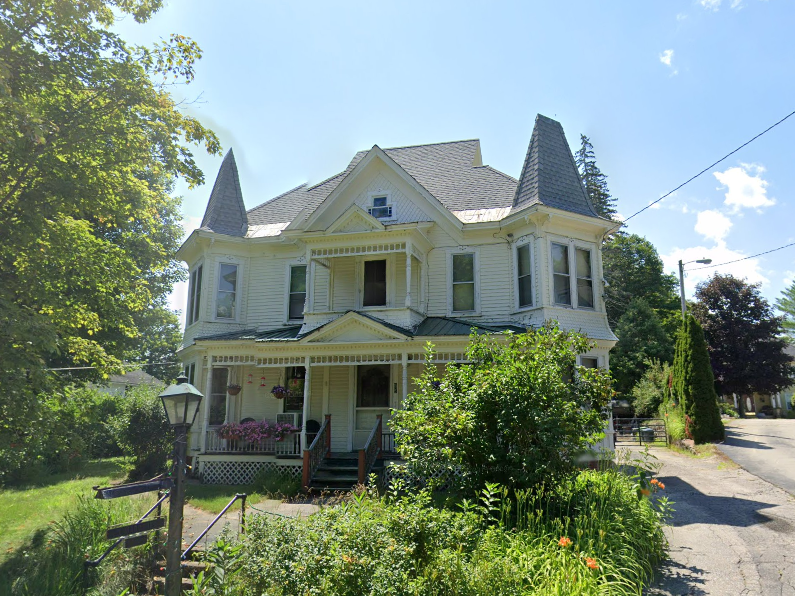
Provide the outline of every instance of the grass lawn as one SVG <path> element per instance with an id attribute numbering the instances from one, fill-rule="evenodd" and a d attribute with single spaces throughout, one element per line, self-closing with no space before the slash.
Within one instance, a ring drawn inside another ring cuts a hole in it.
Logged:
<path id="1" fill-rule="evenodd" d="M 79 495 L 91 494 L 91 487 L 98 485 L 104 485 L 124 478 L 129 467 L 125 458 L 111 458 L 113 459 L 90 461 L 80 471 L 57 474 L 45 477 L 38 482 L 0 490 L 0 562 L 21 545 L 37 530 L 58 519 L 75 504 Z"/>
<path id="2" fill-rule="evenodd" d="M 234 496 L 238 493 L 244 493 L 248 495 L 247 502 L 253 504 L 263 500 L 266 496 L 253 492 L 251 485 L 218 485 L 196 484 L 188 484 L 186 487 L 186 495 L 188 503 L 197 508 L 212 513 L 219 513 Z M 239 503 L 237 503 L 232 507 L 239 507 Z"/>

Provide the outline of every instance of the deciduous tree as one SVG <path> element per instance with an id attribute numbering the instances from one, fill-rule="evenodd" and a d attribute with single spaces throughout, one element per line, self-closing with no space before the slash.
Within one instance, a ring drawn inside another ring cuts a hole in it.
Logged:
<path id="1" fill-rule="evenodd" d="M 716 380 L 716 389 L 721 395 L 761 393 L 775 393 L 791 385 L 794 371 L 790 358 L 784 351 L 787 343 L 783 336 L 782 318 L 775 316 L 769 304 L 761 295 L 758 284 L 749 284 L 730 275 L 716 274 L 707 282 L 698 285 L 695 294 L 697 301 L 692 307 L 693 314 L 703 327 Z"/>

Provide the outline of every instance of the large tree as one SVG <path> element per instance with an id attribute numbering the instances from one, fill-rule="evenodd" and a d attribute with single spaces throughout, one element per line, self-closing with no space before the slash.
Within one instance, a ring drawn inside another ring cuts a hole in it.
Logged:
<path id="1" fill-rule="evenodd" d="M 663 328 L 658 317 L 643 298 L 634 298 L 616 326 L 615 331 L 619 341 L 611 353 L 610 368 L 615 381 L 615 390 L 625 395 L 629 395 L 633 387 L 641 378 L 653 359 L 668 363 L 673 359 L 674 351 L 673 341 Z"/>
<path id="2" fill-rule="evenodd" d="M 0 292 L 0 416 L 0 482 L 4 459 L 24 459 L 24 446 L 31 443 L 27 420 L 35 417 L 36 393 L 65 379 L 45 373 L 48 367 L 94 367 L 98 376 L 114 371 L 139 341 L 145 310 L 164 306 L 166 294 L 183 273 L 174 256 L 181 235 L 179 201 L 170 194 L 175 177 L 184 177 L 191 186 L 204 182 L 189 147 L 198 143 L 214 154 L 221 150 L 214 134 L 182 112 L 165 85 L 191 81 L 200 50 L 192 40 L 176 35 L 150 49 L 131 46 L 110 30 L 116 14 L 131 16 L 144 23 L 163 3 L 159 0 L 19 0 L 0 3 Z"/>
<path id="3" fill-rule="evenodd" d="M 677 340 L 673 374 L 673 385 L 674 393 L 686 417 L 686 431 L 696 443 L 702 443 L 724 439 L 724 428 L 722 423 L 715 390 L 713 373 L 710 363 L 710 357 L 702 328 L 694 317 L 688 314 L 680 330 Z"/>
<path id="4" fill-rule="evenodd" d="M 692 307 L 693 314 L 703 327 L 715 376 L 716 388 L 721 395 L 760 393 L 774 393 L 791 385 L 794 371 L 789 356 L 783 351 L 787 343 L 783 335 L 782 318 L 775 316 L 768 302 L 760 295 L 759 284 L 749 284 L 730 275 L 715 274 L 710 280 L 698 285 L 695 294 L 697 301 Z"/>
<path id="5" fill-rule="evenodd" d="M 674 335 L 681 321 L 680 306 L 677 292 L 678 282 L 674 275 L 664 273 L 663 263 L 655 247 L 646 239 L 635 234 L 618 233 L 605 242 L 602 253 L 604 275 L 607 285 L 605 292 L 605 302 L 609 322 L 614 329 L 634 298 L 643 298 L 659 318 L 669 335 Z"/>
<path id="6" fill-rule="evenodd" d="M 607 178 L 597 166 L 594 149 L 588 137 L 581 134 L 581 147 L 575 154 L 575 159 L 587 193 L 598 214 L 609 219 L 615 219 L 616 213 L 616 198 L 611 196 L 607 184 Z"/>
<path id="7" fill-rule="evenodd" d="M 781 296 L 776 302 L 776 308 L 785 314 L 782 321 L 782 325 L 789 337 L 790 341 L 795 343 L 795 281 L 791 286 L 783 291 Z"/>

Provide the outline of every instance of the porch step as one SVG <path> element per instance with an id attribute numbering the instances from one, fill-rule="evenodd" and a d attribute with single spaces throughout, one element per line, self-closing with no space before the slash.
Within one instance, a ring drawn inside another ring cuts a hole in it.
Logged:
<path id="1" fill-rule="evenodd" d="M 358 452 L 349 454 L 332 454 L 332 457 L 326 458 L 315 473 L 310 484 L 310 489 L 317 492 L 330 491 L 350 491 L 358 482 Z M 383 468 L 384 464 L 380 460 L 375 463 L 373 471 L 377 471 Z"/>

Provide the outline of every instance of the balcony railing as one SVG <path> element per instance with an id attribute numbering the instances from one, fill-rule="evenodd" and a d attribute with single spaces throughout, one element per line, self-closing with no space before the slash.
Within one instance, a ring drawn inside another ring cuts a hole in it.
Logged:
<path id="1" fill-rule="evenodd" d="M 280 442 L 275 439 L 265 439 L 256 442 L 252 442 L 242 439 L 224 439 L 219 436 L 216 428 L 210 427 L 207 432 L 205 452 L 209 454 L 219 453 L 228 454 L 260 454 L 284 456 L 301 454 L 300 432 L 287 434 Z"/>

